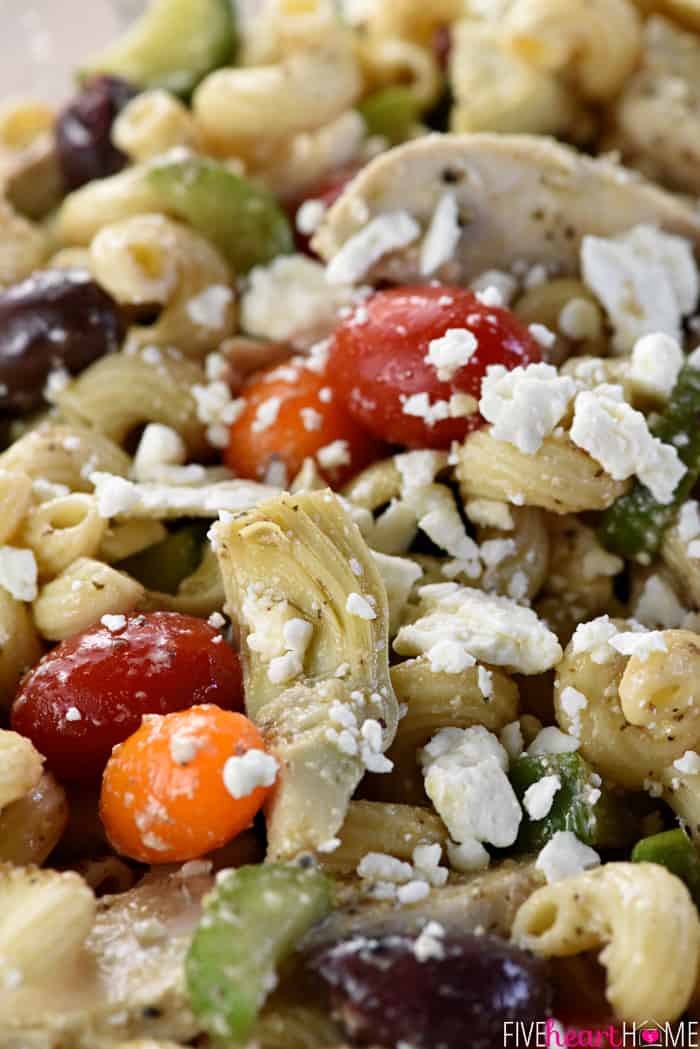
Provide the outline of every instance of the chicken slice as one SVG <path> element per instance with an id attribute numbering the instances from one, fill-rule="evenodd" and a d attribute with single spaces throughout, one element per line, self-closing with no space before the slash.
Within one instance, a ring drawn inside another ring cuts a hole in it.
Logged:
<path id="1" fill-rule="evenodd" d="M 648 183 L 630 171 L 602 159 L 592 159 L 546 137 L 481 134 L 426 136 L 378 156 L 354 179 L 327 214 L 313 241 L 313 248 L 328 262 L 373 219 L 408 212 L 425 233 L 436 207 L 447 191 L 455 194 L 463 233 L 452 258 L 439 273 L 446 280 L 469 281 L 488 269 L 509 269 L 515 260 L 545 264 L 565 274 L 578 271 L 580 243 L 586 233 L 608 238 L 645 222 L 686 237 L 700 248 L 700 216 L 687 203 Z M 406 283 L 423 280 L 420 267 L 421 237 L 402 250 L 383 256 L 362 278 Z"/>

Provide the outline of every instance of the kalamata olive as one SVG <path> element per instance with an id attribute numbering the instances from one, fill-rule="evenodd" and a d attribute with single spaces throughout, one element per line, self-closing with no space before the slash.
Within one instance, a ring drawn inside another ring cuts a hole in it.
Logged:
<path id="1" fill-rule="evenodd" d="M 424 950 L 415 938 L 402 934 L 354 938 L 340 942 L 316 955 L 309 964 L 330 988 L 332 1003 L 348 1038 L 356 1046 L 378 1045 L 394 1049 L 402 1043 L 418 1049 L 489 1049 L 502 1044 L 504 1020 L 537 1021 L 551 1015 L 553 994 L 547 963 L 494 937 L 449 932 L 432 939 L 432 949 Z"/>
<path id="2" fill-rule="evenodd" d="M 133 87 L 122 79 L 112 76 L 99 76 L 87 81 L 79 95 L 68 104 L 58 117 L 55 132 L 57 153 L 62 174 L 67 188 L 72 190 L 91 180 L 108 176 L 117 172 L 126 165 L 128 158 L 112 144 L 111 133 L 113 121 L 120 111 L 137 93 Z"/>
<path id="3" fill-rule="evenodd" d="M 75 374 L 101 356 L 118 349 L 125 332 L 125 322 L 117 303 L 82 269 L 39 270 L 25 280 L 0 293 L 0 415 L 21 415 L 41 405 L 45 383 L 50 371 L 62 367 Z"/>

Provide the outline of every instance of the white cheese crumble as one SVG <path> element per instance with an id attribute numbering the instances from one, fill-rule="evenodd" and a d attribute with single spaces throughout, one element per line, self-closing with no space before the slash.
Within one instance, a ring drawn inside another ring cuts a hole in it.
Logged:
<path id="1" fill-rule="evenodd" d="M 397 889 L 396 896 L 399 903 L 408 905 L 416 903 L 428 897 L 430 893 L 430 885 L 425 880 L 417 879 L 409 882 L 401 886 Z"/>
<path id="2" fill-rule="evenodd" d="M 435 673 L 442 672 L 450 674 L 459 674 L 469 667 L 473 666 L 477 660 L 468 652 L 463 644 L 446 638 L 439 641 L 428 650 L 427 655 L 431 669 Z"/>
<path id="3" fill-rule="evenodd" d="M 101 617 L 100 622 L 108 631 L 115 633 L 123 630 L 127 622 L 126 617 L 122 614 L 106 614 Z"/>
<path id="4" fill-rule="evenodd" d="M 454 192 L 448 190 L 441 198 L 435 208 L 430 225 L 423 241 L 420 258 L 420 271 L 423 276 L 432 276 L 441 266 L 452 258 L 461 236 L 458 206 Z"/>
<path id="5" fill-rule="evenodd" d="M 588 699 L 583 693 L 571 686 L 567 686 L 560 693 L 559 700 L 562 710 L 571 723 L 572 730 L 573 734 L 576 738 L 580 738 L 582 734 L 582 728 L 580 718 L 581 712 L 587 708 L 588 704 Z"/>
<path id="6" fill-rule="evenodd" d="M 377 618 L 377 613 L 367 598 L 356 592 L 352 592 L 347 598 L 345 607 L 348 613 L 368 621 L 373 620 Z"/>
<path id="7" fill-rule="evenodd" d="M 570 831 L 557 831 L 540 852 L 535 863 L 536 868 L 542 871 L 549 884 L 583 873 L 587 869 L 600 865 L 600 857 L 597 852 L 583 843 Z"/>
<path id="8" fill-rule="evenodd" d="M 254 433 L 258 433 L 263 432 L 270 428 L 276 421 L 282 404 L 282 398 L 278 396 L 272 396 L 259 403 L 251 428 Z"/>
<path id="9" fill-rule="evenodd" d="M 38 575 L 37 563 L 33 551 L 14 547 L 4 544 L 0 549 L 0 587 L 4 588 L 15 600 L 22 602 L 32 601 L 37 597 L 38 591 L 37 581 Z"/>
<path id="10" fill-rule="evenodd" d="M 501 303 L 486 303 L 490 305 L 508 305 L 514 297 L 518 287 L 518 280 L 507 272 L 498 270 L 487 270 L 478 275 L 470 284 L 470 288 L 479 296 L 480 293 L 488 292 L 490 288 L 495 288 L 500 293 Z"/>
<path id="11" fill-rule="evenodd" d="M 671 585 L 661 575 L 652 575 L 647 578 L 638 599 L 634 612 L 635 619 L 646 627 L 651 629 L 659 627 L 666 629 L 673 629 L 683 626 L 689 614 L 685 607 L 681 603 Z"/>
<path id="12" fill-rule="evenodd" d="M 576 384 L 569 376 L 558 376 L 556 368 L 547 364 L 533 364 L 508 370 L 501 365 L 490 365 L 482 382 L 479 410 L 486 420 L 492 423 L 492 435 L 499 440 L 507 441 L 526 454 L 534 454 L 541 446 L 543 439 L 554 430 L 565 414 L 570 401 L 576 393 Z"/>
<path id="13" fill-rule="evenodd" d="M 204 740 L 198 738 L 183 732 L 179 734 L 175 734 L 170 738 L 169 749 L 172 760 L 178 765 L 183 767 L 188 765 L 193 761 L 204 744 Z"/>
<path id="14" fill-rule="evenodd" d="M 268 265 L 254 268 L 247 278 L 247 286 L 241 298 L 241 327 L 249 334 L 283 342 L 291 340 L 305 332 L 317 333 L 319 338 L 330 333 L 336 325 L 340 308 L 353 304 L 357 294 L 352 288 L 337 286 L 332 288 L 326 281 L 326 271 L 321 264 L 301 254 L 280 256 Z"/>
<path id="15" fill-rule="evenodd" d="M 420 226 L 407 211 L 396 211 L 377 216 L 355 235 L 350 237 L 328 265 L 326 271 L 326 279 L 329 285 L 353 284 L 365 276 L 375 263 L 387 254 L 407 246 L 415 241 L 421 234 Z"/>
<path id="16" fill-rule="evenodd" d="M 443 939 L 446 931 L 442 925 L 434 921 L 429 921 L 414 942 L 412 951 L 419 962 L 424 962 L 433 959 L 442 960 L 445 956 Z"/>
<path id="17" fill-rule="evenodd" d="M 246 797 L 259 787 L 270 787 L 275 781 L 279 766 L 275 758 L 261 750 L 255 749 L 250 749 L 245 754 L 228 758 L 224 765 L 223 772 L 223 779 L 224 785 L 229 794 L 235 799 Z"/>
<path id="18" fill-rule="evenodd" d="M 482 695 L 485 699 L 489 699 L 493 694 L 493 673 L 483 666 L 478 666 L 477 679 L 478 687 Z"/>
<path id="19" fill-rule="evenodd" d="M 303 662 L 305 654 L 313 634 L 313 625 L 306 620 L 298 617 L 294 617 L 286 621 L 282 629 L 282 644 L 285 650 L 283 654 L 273 657 L 269 663 L 267 673 L 268 679 L 275 684 L 285 684 L 300 674 L 303 669 Z M 250 648 L 250 635 L 248 641 Z"/>
<path id="20" fill-rule="evenodd" d="M 594 339 L 600 335 L 601 329 L 601 317 L 598 309 L 594 303 L 587 299 L 580 297 L 574 297 L 566 303 L 559 314 L 558 325 L 560 332 L 567 337 L 575 340 Z"/>
<path id="21" fill-rule="evenodd" d="M 424 585 L 418 592 L 422 605 L 422 613 L 414 622 L 401 627 L 394 642 L 394 648 L 400 655 L 420 655 L 428 653 L 438 643 L 445 640 L 458 643 L 477 660 L 498 666 L 505 666 L 524 674 L 540 673 L 552 667 L 561 659 L 562 651 L 557 639 L 531 609 L 518 605 L 511 600 L 453 583 Z"/>
<path id="22" fill-rule="evenodd" d="M 679 514 L 677 527 L 679 536 L 682 542 L 687 543 L 700 536 L 700 514 L 697 500 L 688 500 L 681 507 Z"/>
<path id="23" fill-rule="evenodd" d="M 515 841 L 522 816 L 522 811 L 506 773 L 508 768 L 508 756 L 496 737 L 483 726 L 474 726 L 466 729 L 448 728 L 440 730 L 419 753 L 427 793 L 445 824 L 453 841 L 457 843 L 488 843 L 504 848 Z"/>
<path id="24" fill-rule="evenodd" d="M 77 722 L 82 720 L 82 715 L 79 709 L 75 706 L 71 706 L 66 710 L 65 717 L 66 722 Z"/>
<path id="25" fill-rule="evenodd" d="M 499 735 L 499 741 L 506 751 L 511 761 L 513 761 L 520 757 L 524 750 L 524 741 L 522 729 L 518 719 L 504 726 Z"/>
<path id="26" fill-rule="evenodd" d="M 98 513 L 101 517 L 108 519 L 127 512 L 139 503 L 139 493 L 137 487 L 131 482 L 121 477 L 115 475 L 97 472 L 93 472 L 89 479 L 95 487 L 96 502 Z"/>
<path id="27" fill-rule="evenodd" d="M 556 341 L 556 334 L 544 325 L 536 323 L 532 323 L 528 327 L 529 332 L 539 345 L 546 349 L 552 348 Z"/>
<path id="28" fill-rule="evenodd" d="M 686 750 L 682 757 L 673 761 L 673 766 L 682 773 L 693 775 L 700 773 L 700 756 L 696 751 L 690 750 Z"/>
<path id="29" fill-rule="evenodd" d="M 468 363 L 478 347 L 478 341 L 472 332 L 464 328 L 453 328 L 447 330 L 443 336 L 430 341 L 425 361 L 434 367 L 440 381 L 448 382 L 452 379 L 457 371 Z"/>
<path id="30" fill-rule="evenodd" d="M 348 441 L 344 439 L 338 439 L 324 446 L 317 451 L 316 456 L 319 465 L 322 469 L 331 471 L 347 465 L 351 462 L 351 455 Z"/>
<path id="31" fill-rule="evenodd" d="M 609 643 L 611 638 L 619 633 L 618 629 L 607 614 L 585 623 L 579 624 L 576 628 L 571 641 L 573 655 L 588 653 L 593 663 L 600 664 L 607 662 L 614 654 Z"/>
<path id="32" fill-rule="evenodd" d="M 526 789 L 523 799 L 523 805 L 529 817 L 533 820 L 540 820 L 545 818 L 551 810 L 555 796 L 561 787 L 561 778 L 557 775 L 549 775 L 543 777 Z"/>
<path id="33" fill-rule="evenodd" d="M 185 464 L 187 456 L 187 448 L 179 433 L 171 427 L 158 423 L 149 423 L 145 428 L 140 439 L 133 461 L 131 471 L 133 477 L 140 482 L 156 478 L 159 470 L 164 466 Z"/>
<path id="34" fill-rule="evenodd" d="M 572 441 L 603 466 L 607 473 L 615 480 L 624 480 L 635 475 L 649 489 L 656 500 L 663 504 L 671 502 L 677 485 L 686 472 L 686 468 L 679 458 L 676 448 L 663 443 L 651 434 L 645 416 L 611 394 L 615 388 L 602 387 L 595 391 L 584 391 L 578 394 L 575 403 L 574 418 L 570 433 Z"/>
<path id="35" fill-rule="evenodd" d="M 194 384 L 190 389 L 195 402 L 198 420 L 206 426 L 206 438 L 213 447 L 225 447 L 228 442 L 230 426 L 239 418 L 245 407 L 245 399 L 233 397 L 227 383 L 220 379 L 203 384 Z"/>
<path id="36" fill-rule="evenodd" d="M 581 267 L 584 281 L 595 293 L 607 311 L 614 329 L 613 347 L 620 353 L 630 352 L 638 338 L 647 334 L 662 332 L 680 341 L 682 318 L 693 310 L 697 302 L 700 286 L 691 243 L 686 239 L 663 232 L 653 226 L 641 225 L 621 235 L 609 238 L 584 236 L 581 249 Z"/>
<path id="37" fill-rule="evenodd" d="M 324 218 L 327 209 L 325 204 L 322 200 L 311 198 L 306 200 L 301 204 L 296 213 L 296 227 L 299 232 L 306 236 L 312 236 L 319 228 Z"/>
<path id="38" fill-rule="evenodd" d="M 543 727 L 527 749 L 527 755 L 536 757 L 551 754 L 557 754 L 574 752 L 580 747 L 580 741 L 571 735 L 565 733 L 555 726 Z"/>
<path id="39" fill-rule="evenodd" d="M 665 400 L 669 398 L 677 380 L 684 358 L 682 350 L 676 339 L 664 333 L 653 333 L 644 336 L 635 343 L 631 358 L 631 365 L 628 378 L 635 392 Z"/>
<path id="40" fill-rule="evenodd" d="M 227 313 L 233 301 L 233 293 L 230 288 L 224 285 L 211 285 L 187 301 L 186 308 L 189 318 L 199 326 L 211 329 L 218 329 L 223 327 L 226 321 Z"/>
<path id="41" fill-rule="evenodd" d="M 667 652 L 668 648 L 662 633 L 657 631 L 640 632 L 636 631 L 618 633 L 610 639 L 610 644 L 615 650 L 624 655 L 636 657 L 644 662 L 653 652 Z"/>

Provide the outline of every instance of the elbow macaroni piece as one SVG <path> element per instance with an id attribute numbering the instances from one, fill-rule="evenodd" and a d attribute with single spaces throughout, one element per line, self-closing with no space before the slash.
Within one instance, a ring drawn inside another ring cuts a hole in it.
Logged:
<path id="1" fill-rule="evenodd" d="M 272 190 L 284 199 L 294 199 L 303 196 L 307 188 L 315 186 L 328 174 L 351 163 L 358 155 L 366 136 L 366 123 L 358 111 L 350 109 L 343 112 L 335 119 L 319 128 L 296 135 L 275 154 L 257 173 Z"/>
<path id="2" fill-rule="evenodd" d="M 43 652 L 42 646 L 27 606 L 11 597 L 7 591 L 0 587 L 0 709 L 8 708 L 14 698 L 19 683 L 24 673 L 38 662 Z"/>
<path id="3" fill-rule="evenodd" d="M 511 934 L 517 944 L 548 957 L 563 957 L 605 946 L 599 957 L 607 972 L 607 996 L 619 1019 L 639 1023 L 652 1019 L 659 1024 L 675 1020 L 686 1010 L 694 992 L 700 955 L 700 924 L 695 906 L 683 882 L 661 865 L 649 863 L 608 863 L 602 867 L 539 889 L 518 909 Z"/>
<path id="4" fill-rule="evenodd" d="M 186 226 L 158 214 L 142 214 L 105 227 L 95 236 L 90 247 L 90 268 L 95 278 L 119 303 L 129 306 L 157 304 L 162 308 L 158 318 L 152 325 L 131 327 L 127 340 L 128 347 L 174 347 L 188 355 L 201 357 L 233 333 L 236 319 L 235 297 L 231 288 L 231 273 L 224 259 L 208 240 Z"/>
<path id="5" fill-rule="evenodd" d="M 8 201 L 0 197 L 0 289 L 18 282 L 29 276 L 31 272 L 41 266 L 49 254 L 49 241 L 45 231 L 16 212 Z"/>
<path id="6" fill-rule="evenodd" d="M 399 37 L 380 37 L 371 36 L 359 40 L 357 48 L 358 57 L 368 86 L 372 89 L 406 82 L 411 88 L 418 102 L 426 108 L 436 100 L 440 90 L 442 81 L 435 57 L 429 48 Z"/>
<path id="7" fill-rule="evenodd" d="M 60 575 L 42 587 L 33 605 L 34 620 L 38 630 L 48 640 L 61 641 L 85 629 L 99 621 L 103 615 L 128 613 L 134 609 L 142 598 L 144 590 L 140 583 L 123 573 L 90 558 L 79 558 Z"/>
<path id="8" fill-rule="evenodd" d="M 204 427 L 197 417 L 197 407 L 191 391 L 194 385 L 204 382 L 204 370 L 194 361 L 186 358 L 176 351 L 157 351 L 153 356 L 147 350 L 134 353 L 124 351 L 103 357 L 90 366 L 64 388 L 57 397 L 62 413 L 75 418 L 81 426 L 90 425 L 111 442 L 122 442 L 136 427 L 152 422 L 162 423 L 177 431 L 185 442 L 193 456 L 205 449 Z M 94 464 L 93 469 L 122 473 Z M 0 465 L 4 465 L 4 457 L 0 457 Z"/>
<path id="9" fill-rule="evenodd" d="M 359 863 L 368 852 L 386 853 L 400 860 L 410 861 L 415 847 L 424 844 L 439 844 L 445 848 L 448 837 L 447 830 L 439 817 L 428 808 L 403 804 L 388 804 L 372 801 L 352 801 L 349 806 L 345 821 L 339 833 L 340 844 L 334 851 L 319 854 L 319 861 L 325 869 L 335 874 L 350 875 L 354 874 Z"/>
<path id="10" fill-rule="evenodd" d="M 613 480 L 600 465 L 572 443 L 568 436 L 545 438 L 539 450 L 533 455 L 523 453 L 512 444 L 495 439 L 488 430 L 479 430 L 469 436 L 460 450 L 457 474 L 464 501 L 476 497 L 513 502 L 517 505 L 537 506 L 558 514 L 576 513 L 607 508 L 628 489 L 630 484 Z"/>
<path id="11" fill-rule="evenodd" d="M 478 543 L 512 541 L 514 549 L 484 570 L 478 585 L 489 592 L 494 592 L 521 601 L 525 598 L 531 600 L 537 595 L 547 578 L 550 559 L 550 541 L 544 512 L 534 507 L 513 508 L 509 511 L 513 524 L 512 529 L 505 530 L 489 527 L 476 527 L 476 536 Z"/>
<path id="12" fill-rule="evenodd" d="M 196 149 L 198 144 L 198 133 L 195 121 L 190 111 L 178 98 L 166 91 L 158 89 L 142 92 L 131 100 L 117 116 L 112 126 L 112 142 L 135 163 L 149 160 L 177 147 Z"/>
<path id="13" fill-rule="evenodd" d="M 30 548 L 34 553 L 41 579 L 45 580 L 56 576 L 80 557 L 93 557 L 97 552 L 107 523 L 98 513 L 94 497 L 80 493 L 73 493 L 43 503 L 31 510 L 23 526 L 19 539 L 20 545 Z"/>
<path id="14" fill-rule="evenodd" d="M 569 73 L 585 100 L 595 102 L 605 102 L 615 96 L 634 69 L 641 53 L 642 43 L 641 21 L 631 0 L 591 0 L 584 4 L 577 0 L 515 0 L 506 18 L 505 33 L 513 50 L 536 68 L 557 73 Z"/>
<path id="15" fill-rule="evenodd" d="M 21 798 L 30 790 L 38 784 L 42 774 L 43 758 L 35 748 L 29 739 L 13 731 L 0 730 L 0 811 Z"/>

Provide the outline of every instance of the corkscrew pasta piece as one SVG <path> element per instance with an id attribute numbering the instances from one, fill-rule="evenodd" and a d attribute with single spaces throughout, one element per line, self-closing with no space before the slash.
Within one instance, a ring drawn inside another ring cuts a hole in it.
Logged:
<path id="1" fill-rule="evenodd" d="M 411 87 L 416 99 L 426 108 L 437 99 L 441 84 L 441 78 L 434 55 L 429 48 L 399 37 L 376 37 L 371 35 L 358 42 L 358 59 L 369 88 L 377 88 L 403 82 Z"/>
<path id="2" fill-rule="evenodd" d="M 96 280 L 123 306 L 159 305 L 160 313 L 154 324 L 133 326 L 127 336 L 127 347 L 174 347 L 185 355 L 199 357 L 214 349 L 234 331 L 236 312 L 231 273 L 225 261 L 209 241 L 191 229 L 159 214 L 146 214 L 132 217 L 105 227 L 95 236 L 90 247 L 90 268 Z"/>
<path id="3" fill-rule="evenodd" d="M 416 846 L 438 844 L 445 848 L 448 838 L 447 831 L 439 817 L 428 808 L 406 804 L 386 804 L 374 801 L 351 801 L 342 827 L 338 834 L 339 841 L 336 848 L 320 854 L 319 859 L 323 867 L 331 873 L 343 875 L 354 874 L 362 859 L 370 852 L 384 853 L 401 860 L 410 862 Z"/>
<path id="4" fill-rule="evenodd" d="M 661 865 L 648 863 L 611 863 L 536 890 L 518 909 L 511 932 L 515 943 L 548 957 L 564 957 L 604 947 L 599 957 L 607 973 L 607 996 L 618 1019 L 642 1023 L 650 1018 L 659 1023 L 676 1020 L 688 1006 L 695 988 L 700 954 L 700 924 L 695 906 L 683 882 Z"/>
<path id="5" fill-rule="evenodd" d="M 99 431 L 83 423 L 46 421 L 14 442 L 0 456 L 0 469 L 4 471 L 21 471 L 40 485 L 46 482 L 55 486 L 63 486 L 73 491 L 91 491 L 92 487 L 87 475 L 93 471 L 101 471 L 124 477 L 128 474 L 131 461 L 129 456 L 112 440 Z"/>
<path id="6" fill-rule="evenodd" d="M 178 98 L 163 89 L 154 89 L 139 94 L 126 105 L 117 116 L 112 127 L 111 137 L 114 144 L 135 163 L 146 161 L 177 147 L 197 149 L 199 137 L 195 121 L 190 111 Z"/>
<path id="7" fill-rule="evenodd" d="M 66 570 L 39 589 L 39 593 L 33 604 L 33 618 L 39 633 L 48 640 L 59 641 L 78 633 L 97 622 L 106 614 L 121 614 L 129 612 L 135 608 L 143 597 L 144 589 L 141 584 L 127 575 L 90 558 L 82 557 L 73 562 Z"/>

